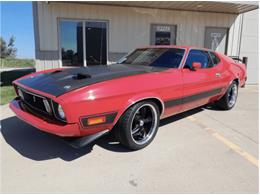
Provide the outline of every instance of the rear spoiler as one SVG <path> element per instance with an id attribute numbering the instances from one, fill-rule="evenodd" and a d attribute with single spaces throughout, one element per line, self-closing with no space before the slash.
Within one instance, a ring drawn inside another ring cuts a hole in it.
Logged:
<path id="1" fill-rule="evenodd" d="M 247 68 L 248 58 L 249 57 L 244 57 L 241 59 L 240 60 L 239 56 L 228 56 L 231 58 L 236 61 L 241 62 L 246 65 Z"/>

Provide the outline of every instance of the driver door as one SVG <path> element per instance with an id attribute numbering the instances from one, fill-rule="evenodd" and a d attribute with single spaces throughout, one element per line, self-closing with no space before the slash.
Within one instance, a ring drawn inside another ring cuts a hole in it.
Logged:
<path id="1" fill-rule="evenodd" d="M 182 111 L 190 110 L 191 109 L 208 103 L 211 98 L 217 95 L 222 91 L 218 87 L 218 81 L 216 78 L 216 71 L 213 64 L 208 52 L 209 51 L 196 49 L 191 49 L 187 57 L 182 70 L 183 89 L 182 100 Z M 195 62 L 201 64 L 201 68 L 197 69 L 196 70 L 192 69 L 192 64 Z"/>

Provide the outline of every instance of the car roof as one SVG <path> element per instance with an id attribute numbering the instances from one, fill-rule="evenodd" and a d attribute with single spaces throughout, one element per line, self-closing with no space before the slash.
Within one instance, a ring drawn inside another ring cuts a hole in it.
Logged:
<path id="1" fill-rule="evenodd" d="M 198 47 L 196 46 L 180 45 L 152 45 L 148 46 L 140 47 L 138 49 L 154 48 L 173 48 L 188 49 L 197 49 L 211 51 L 210 49 Z"/>

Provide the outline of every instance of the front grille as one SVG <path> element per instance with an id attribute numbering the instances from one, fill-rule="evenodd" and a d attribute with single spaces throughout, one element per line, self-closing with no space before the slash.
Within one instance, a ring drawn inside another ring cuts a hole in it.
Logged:
<path id="1" fill-rule="evenodd" d="M 64 124 L 66 123 L 66 120 L 62 119 L 59 117 L 57 109 L 58 109 L 58 103 L 57 103 L 53 101 L 49 98 L 33 93 L 27 90 L 20 87 L 21 86 L 14 85 L 14 86 L 19 97 L 26 106 L 28 108 L 26 109 L 27 111 L 29 107 L 30 113 L 32 113 L 35 115 L 50 119 L 51 120 L 57 120 L 55 121 Z"/>
<path id="2" fill-rule="evenodd" d="M 43 113 L 44 112 L 40 113 L 38 113 L 40 112 L 34 109 L 23 101 L 20 101 L 19 104 L 23 111 L 30 113 L 48 122 L 49 123 L 51 123 L 60 125 L 64 125 L 65 123 L 62 121 L 60 121 L 55 118 L 51 115 Z"/>
<path id="3" fill-rule="evenodd" d="M 46 107 L 44 103 L 44 99 L 46 102 L 46 100 L 50 103 L 46 98 L 36 94 L 29 92 L 28 91 L 21 88 L 17 88 L 21 90 L 22 94 L 22 95 L 21 99 L 29 106 L 33 109 L 38 111 L 43 112 L 47 114 L 51 114 L 52 113 L 48 112 Z"/>

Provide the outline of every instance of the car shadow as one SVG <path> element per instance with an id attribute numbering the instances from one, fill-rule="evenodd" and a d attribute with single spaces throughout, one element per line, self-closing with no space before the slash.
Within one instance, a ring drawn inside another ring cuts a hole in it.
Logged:
<path id="1" fill-rule="evenodd" d="M 97 145 L 109 151 L 118 152 L 134 152 L 127 149 L 122 146 L 117 142 L 112 133 L 109 134 L 95 141 L 91 144 L 81 148 L 74 148 L 65 142 L 64 140 L 57 136 L 43 132 L 13 116 L 2 120 L 1 123 L 1 133 L 5 141 L 14 149 L 23 156 L 32 160 L 38 161 L 51 160 L 49 159 L 59 158 L 65 161 L 71 161 L 81 157 L 88 154 L 92 151 L 94 146 Z M 182 119 L 188 116 L 195 114 L 204 110 L 204 108 L 198 108 L 180 114 L 169 117 L 160 121 L 160 126 L 164 126 L 174 122 Z"/>

